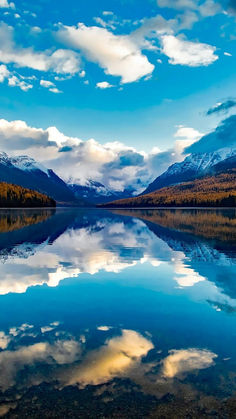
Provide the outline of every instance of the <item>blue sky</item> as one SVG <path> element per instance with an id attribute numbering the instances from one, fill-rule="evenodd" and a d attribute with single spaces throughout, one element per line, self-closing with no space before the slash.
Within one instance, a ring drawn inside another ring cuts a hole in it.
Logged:
<path id="1" fill-rule="evenodd" d="M 53 126 L 70 138 L 75 137 L 85 141 L 92 138 L 101 145 L 116 142 L 124 144 L 117 153 L 122 153 L 127 146 L 146 153 L 171 150 L 176 147 L 176 141 L 194 141 L 215 128 L 222 118 L 222 112 L 215 112 L 206 117 L 207 110 L 216 104 L 234 97 L 236 82 L 235 77 L 236 57 L 236 5 L 234 0 L 141 0 L 85 1 L 65 0 L 56 1 L 40 0 L 36 2 L 0 0 L 0 106 L 1 118 L 11 123 L 16 120 L 26 121 L 27 126 L 43 130 L 45 135 L 47 128 Z M 33 157 L 48 161 L 42 153 L 34 153 L 23 147 L 16 147 L 15 152 L 22 150 Z M 48 163 L 60 171 L 62 162 L 61 155 L 58 163 L 54 165 L 55 156 L 51 156 Z M 178 143 L 178 153 L 175 149 L 176 158 L 180 159 L 181 147 Z M 151 177 L 157 174 L 152 164 Z M 14 134 L 2 133 L 5 139 Z M 65 177 L 76 175 L 68 172 Z M 172 163 L 170 158 L 165 165 Z M 95 169 L 94 176 L 99 179 Z"/>

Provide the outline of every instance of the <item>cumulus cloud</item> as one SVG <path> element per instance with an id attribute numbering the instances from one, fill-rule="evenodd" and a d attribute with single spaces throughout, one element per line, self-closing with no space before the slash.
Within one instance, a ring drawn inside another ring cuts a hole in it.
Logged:
<path id="1" fill-rule="evenodd" d="M 175 65 L 186 65 L 192 67 L 207 66 L 211 64 L 216 61 L 218 57 L 215 53 L 216 48 L 213 46 L 207 44 L 194 42 L 189 41 L 182 38 L 171 35 L 163 35 L 162 38 L 162 51 L 169 59 L 169 63 Z"/>
<path id="2" fill-rule="evenodd" d="M 113 87 L 111 84 L 105 81 L 101 82 L 98 82 L 96 85 L 97 87 L 101 89 L 105 89 Z"/>
<path id="3" fill-rule="evenodd" d="M 207 350 L 203 350 L 192 348 L 189 349 L 172 350 L 168 353 L 170 353 L 162 362 L 162 375 L 166 378 L 173 378 L 177 376 L 180 376 L 184 374 L 203 369 L 208 368 L 214 364 L 214 359 L 218 356 L 212 352 Z"/>
<path id="4" fill-rule="evenodd" d="M 49 50 L 45 51 L 34 51 L 32 47 L 26 48 L 17 46 L 14 41 L 14 31 L 12 27 L 2 22 L 0 25 L 0 36 L 1 46 L 0 48 L 1 62 L 6 64 L 11 63 L 18 67 L 27 67 L 32 69 L 46 72 L 51 70 L 59 74 L 74 74 L 78 72 L 80 67 L 80 59 L 78 54 L 74 51 L 62 49 L 59 49 L 53 52 Z"/>
<path id="5" fill-rule="evenodd" d="M 121 35 L 116 35 L 104 28 L 95 26 L 89 27 L 81 23 L 76 26 L 61 26 L 58 32 L 58 38 L 71 47 L 83 51 L 89 60 L 96 62 L 104 69 L 106 74 L 121 77 L 122 83 L 134 82 L 144 76 L 151 74 L 154 69 L 154 67 L 142 53 L 139 47 L 129 36 Z"/>
<path id="6" fill-rule="evenodd" d="M 70 137 L 63 134 L 55 127 L 50 127 L 45 130 L 28 126 L 24 121 L 7 121 L 2 119 L 0 122 L 0 150 L 3 150 L 13 156 L 17 156 L 20 154 L 25 154 L 37 160 L 45 166 L 54 170 L 64 179 L 71 182 L 86 185 L 91 179 L 102 183 L 106 188 L 118 191 L 122 191 L 128 188 L 131 193 L 141 193 L 153 179 L 167 169 L 169 165 L 184 159 L 183 150 L 195 140 L 199 135 L 198 131 L 192 129 L 187 127 L 178 128 L 173 147 L 168 150 L 163 151 L 155 147 L 150 153 L 140 151 L 116 141 L 100 144 L 97 140 L 91 139 L 84 141 L 77 137 Z M 52 88 L 50 82 L 45 80 L 43 83 Z"/>
<path id="7" fill-rule="evenodd" d="M 220 113 L 225 113 L 232 108 L 236 106 L 236 100 L 234 99 L 229 99 L 225 101 L 217 103 L 217 104 L 209 109 L 206 113 L 206 115 L 210 115 Z"/>
<path id="8" fill-rule="evenodd" d="M 213 152 L 219 149 L 227 147 L 230 148 L 236 148 L 236 139 L 235 135 L 236 127 L 236 115 L 232 115 L 220 123 L 220 124 L 215 130 L 208 134 L 204 136 L 197 142 L 186 148 L 185 153 L 202 153 Z"/>
<path id="9" fill-rule="evenodd" d="M 121 336 L 111 338 L 106 341 L 105 345 L 93 351 L 89 352 L 82 362 L 78 367 L 75 366 L 70 372 L 68 379 L 65 379 L 65 385 L 72 385 L 77 384 L 82 387 L 89 385 L 96 385 L 108 382 L 115 377 L 123 375 L 131 368 L 138 365 L 143 357 L 153 348 L 152 342 L 135 331 L 129 330 L 122 330 Z"/>
<path id="10" fill-rule="evenodd" d="M 28 153 L 31 157 L 33 153 L 36 158 L 36 153 L 32 152 L 32 150 L 38 149 L 42 148 L 47 150 L 56 145 L 56 143 L 50 142 L 50 140 L 48 131 L 44 131 L 43 129 L 34 128 L 29 126 L 23 121 L 15 121 L 9 122 L 1 118 L 0 123 L 0 149 L 8 151 L 13 155 L 16 155 L 24 150 L 26 155 L 28 151 Z"/>
<path id="11" fill-rule="evenodd" d="M 8 80 L 8 85 L 12 87 L 18 86 L 20 89 L 26 92 L 34 87 L 33 86 L 33 85 L 24 81 L 25 80 L 21 80 L 16 76 L 12 75 Z"/>

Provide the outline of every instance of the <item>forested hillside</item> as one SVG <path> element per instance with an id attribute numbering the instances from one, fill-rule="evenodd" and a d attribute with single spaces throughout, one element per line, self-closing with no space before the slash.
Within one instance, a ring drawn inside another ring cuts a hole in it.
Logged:
<path id="1" fill-rule="evenodd" d="M 46 195 L 37 192 L 29 189 L 24 188 L 20 186 L 6 183 L 4 182 L 0 182 L 0 207 L 6 208 L 7 207 L 11 208 L 20 207 L 55 207 L 56 205 L 55 201 L 51 198 Z"/>
<path id="2" fill-rule="evenodd" d="M 125 199 L 116 201 L 103 205 L 105 207 L 183 207 L 198 207 L 202 206 L 207 207 L 215 206 L 228 207 L 236 207 L 236 168 L 231 171 L 226 173 L 222 173 L 218 175 L 205 177 L 197 180 L 183 183 L 170 187 L 166 187 L 151 193 L 133 198 Z"/>

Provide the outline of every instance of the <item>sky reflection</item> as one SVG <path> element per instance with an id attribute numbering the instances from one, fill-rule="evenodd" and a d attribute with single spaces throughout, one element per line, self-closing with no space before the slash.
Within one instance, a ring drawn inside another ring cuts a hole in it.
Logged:
<path id="1" fill-rule="evenodd" d="M 64 210 L 53 211 L 25 211 L 1 212 L 0 217 L 0 351 L 0 415 L 11 415 L 14 410 L 22 418 L 27 412 L 27 403 L 37 400 L 43 413 L 49 403 L 63 403 L 64 409 L 68 406 L 68 397 L 74 397 L 73 406 L 98 405 L 106 418 L 108 406 L 132 406 L 134 417 L 138 417 L 136 407 L 141 397 L 144 417 L 153 407 L 166 410 L 171 396 L 182 404 L 185 398 L 207 408 L 202 398 L 207 393 L 215 407 L 221 398 L 230 397 L 235 388 L 233 383 L 235 366 L 235 266 L 235 214 L 230 211 L 163 211 L 125 211 L 121 212 Z M 215 219 L 218 225 L 211 230 L 211 225 Z"/>

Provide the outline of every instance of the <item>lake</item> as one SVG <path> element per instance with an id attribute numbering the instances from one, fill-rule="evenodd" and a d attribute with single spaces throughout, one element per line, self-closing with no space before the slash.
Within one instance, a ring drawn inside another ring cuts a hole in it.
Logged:
<path id="1" fill-rule="evenodd" d="M 8 418 L 145 418 L 203 418 L 207 417 L 236 418 L 236 321 L 236 209 L 217 210 L 211 209 L 116 210 L 43 209 L 39 210 L 0 210 L 0 416 Z"/>

